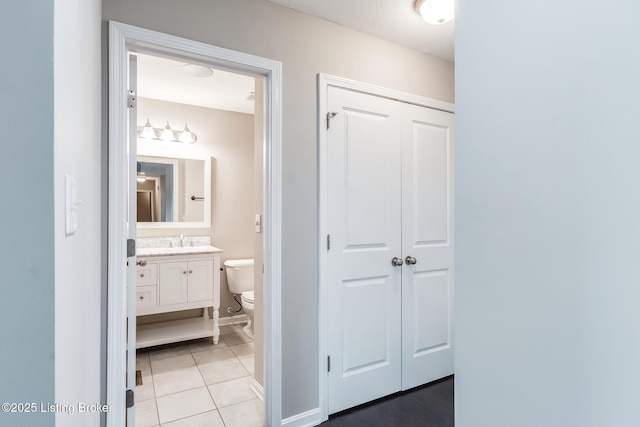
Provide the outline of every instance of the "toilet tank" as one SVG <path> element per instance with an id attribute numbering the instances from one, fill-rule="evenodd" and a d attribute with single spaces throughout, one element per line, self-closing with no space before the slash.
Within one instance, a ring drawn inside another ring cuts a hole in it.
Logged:
<path id="1" fill-rule="evenodd" d="M 239 259 L 237 260 L 226 260 L 224 263 L 229 291 L 233 294 L 242 294 L 242 292 L 250 291 L 254 290 L 254 259 Z"/>

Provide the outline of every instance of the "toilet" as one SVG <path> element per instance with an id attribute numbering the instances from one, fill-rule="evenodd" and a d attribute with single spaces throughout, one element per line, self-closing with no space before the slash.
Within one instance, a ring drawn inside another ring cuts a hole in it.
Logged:
<path id="1" fill-rule="evenodd" d="M 253 323 L 254 315 L 254 259 L 238 259 L 236 260 L 226 260 L 224 263 L 229 291 L 233 294 L 241 296 L 242 306 L 247 316 L 247 324 L 243 329 L 246 335 L 254 339 Z"/>

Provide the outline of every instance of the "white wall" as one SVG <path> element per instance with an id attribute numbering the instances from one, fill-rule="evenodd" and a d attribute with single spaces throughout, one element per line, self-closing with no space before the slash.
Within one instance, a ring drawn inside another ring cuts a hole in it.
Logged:
<path id="1" fill-rule="evenodd" d="M 461 427 L 540 426 L 635 426 L 640 418 L 637 387 L 640 382 L 640 309 L 640 274 L 638 258 L 640 251 L 640 200 L 638 196 L 640 147 L 637 126 L 640 111 L 640 59 L 637 42 L 640 37 L 640 3 L 622 0 L 603 3 L 591 0 L 555 2 L 458 0 L 456 24 L 456 107 L 457 145 L 456 168 L 457 251 L 456 338 L 456 424 Z"/>
<path id="2" fill-rule="evenodd" d="M 2 241 L 0 248 L 0 329 L 2 338 L 0 344 L 0 402 L 52 402 L 54 398 L 54 295 L 53 168 L 53 120 L 54 90 L 52 57 L 53 53 L 54 10 L 52 2 L 41 0 L 27 0 L 18 2 L 3 3 L 0 15 L 0 54 L 4 60 L 0 70 L 0 129 L 2 129 L 0 163 L 0 194 L 2 206 L 0 210 L 0 234 Z M 33 414 L 0 412 L 0 425 L 23 426 L 54 426 L 54 414 L 38 413 Z"/>
<path id="3" fill-rule="evenodd" d="M 54 18 L 54 83 L 55 99 L 54 130 L 55 160 L 54 173 L 55 219 L 54 223 L 55 245 L 55 402 L 76 405 L 81 402 L 95 404 L 101 400 L 101 337 L 103 333 L 101 319 L 102 252 L 101 229 L 104 220 L 101 189 L 102 170 L 101 147 L 101 64 L 100 60 L 101 38 L 101 0 L 56 0 Z M 65 236 L 65 173 L 75 177 L 78 185 L 78 197 L 82 202 L 78 216 L 78 232 L 71 236 Z M 99 413 L 73 413 L 58 412 L 56 416 L 56 425 L 73 426 L 99 425 Z M 40 314 L 32 309 L 29 314 L 35 318 Z"/>
<path id="4" fill-rule="evenodd" d="M 187 0 L 180 2 L 161 0 L 103 0 L 103 16 L 105 20 L 114 20 L 272 59 L 283 62 L 283 211 L 282 314 L 283 418 L 289 417 L 318 407 L 318 344 L 317 197 L 316 74 L 321 72 L 345 77 L 451 102 L 453 98 L 453 64 L 420 53 L 263 0 Z"/>

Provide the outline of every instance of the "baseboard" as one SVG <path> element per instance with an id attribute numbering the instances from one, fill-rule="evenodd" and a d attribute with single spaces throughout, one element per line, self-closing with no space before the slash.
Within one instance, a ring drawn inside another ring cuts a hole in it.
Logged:
<path id="1" fill-rule="evenodd" d="M 282 420 L 282 426 L 293 427 L 302 427 L 315 426 L 321 424 L 321 419 L 320 408 L 317 408 L 292 416 Z"/>
<path id="2" fill-rule="evenodd" d="M 263 386 L 256 381 L 253 377 L 250 387 L 251 389 L 256 395 L 260 400 L 264 402 L 264 390 Z"/>
<path id="3" fill-rule="evenodd" d="M 242 323 L 246 323 L 247 321 L 247 315 L 245 314 L 239 314 L 241 315 L 228 316 L 219 318 L 219 326 L 224 326 Z"/>

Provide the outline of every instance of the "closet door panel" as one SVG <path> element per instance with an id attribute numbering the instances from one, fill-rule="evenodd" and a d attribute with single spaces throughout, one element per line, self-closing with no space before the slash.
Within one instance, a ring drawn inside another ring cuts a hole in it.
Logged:
<path id="1" fill-rule="evenodd" d="M 448 270 L 413 273 L 411 291 L 413 295 L 412 308 L 414 312 L 413 321 L 413 345 L 410 356 L 413 358 L 422 356 L 432 352 L 448 349 L 451 344 L 449 310 L 451 289 Z M 423 327 L 428 324 L 431 327 Z"/>
<path id="2" fill-rule="evenodd" d="M 405 119 L 403 127 L 402 162 L 403 187 L 402 192 L 403 219 L 402 224 L 403 256 L 406 260 L 415 260 L 415 264 L 406 262 L 403 273 L 402 296 L 402 318 L 403 358 L 402 389 L 408 389 L 453 374 L 453 305 L 454 301 L 453 276 L 453 114 L 409 105 L 404 105 Z"/>
<path id="3" fill-rule="evenodd" d="M 399 332 L 401 325 L 401 281 L 402 267 L 391 265 L 391 258 L 401 256 L 400 224 L 401 218 L 401 157 L 400 152 L 401 130 L 396 103 L 372 96 L 343 89 L 329 88 L 329 109 L 336 114 L 328 131 L 328 228 L 331 246 L 328 252 L 328 300 L 330 307 L 329 332 L 329 355 L 331 359 L 331 370 L 328 375 L 329 397 L 329 411 L 333 413 L 399 391 L 401 383 L 401 338 Z"/>

